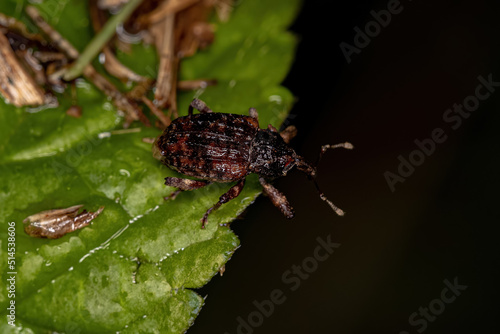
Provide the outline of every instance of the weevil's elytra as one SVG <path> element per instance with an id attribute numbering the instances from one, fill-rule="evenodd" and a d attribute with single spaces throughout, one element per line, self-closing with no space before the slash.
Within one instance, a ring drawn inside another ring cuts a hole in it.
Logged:
<path id="1" fill-rule="evenodd" d="M 274 205 L 288 218 L 293 218 L 294 214 L 293 209 L 284 195 L 268 182 L 273 179 L 285 175 L 295 166 L 314 180 L 316 168 L 307 162 L 287 144 L 297 132 L 292 125 L 280 133 L 270 124 L 267 129 L 260 129 L 257 110 L 250 108 L 248 116 L 234 114 L 214 113 L 202 100 L 194 99 L 190 105 L 188 116 L 176 118 L 157 140 L 153 147 L 153 155 L 170 168 L 182 174 L 194 177 L 200 180 L 195 180 L 172 177 L 165 178 L 166 185 L 178 188 L 170 197 L 174 197 L 181 191 L 198 189 L 214 182 L 238 182 L 219 198 L 219 200 L 213 207 L 209 208 L 201 220 L 203 228 L 209 214 L 223 204 L 237 197 L 243 188 L 246 176 L 252 173 L 258 174 L 264 193 L 268 195 Z M 315 182 L 321 198 L 328 203 L 337 214 L 343 215 L 343 211 L 338 208 L 324 196 Z M 323 146 L 322 154 L 326 149 L 340 147 L 351 149 L 351 143 Z M 193 108 L 200 110 L 200 114 L 193 114 Z"/>
<path id="2" fill-rule="evenodd" d="M 159 148 L 163 163 L 182 174 L 216 182 L 229 182 L 238 180 L 248 175 L 248 164 L 252 142 L 258 130 L 258 124 L 256 120 L 248 116 L 214 113 L 198 114 L 179 118 L 173 121 L 171 125 L 157 141 L 157 147 Z"/>

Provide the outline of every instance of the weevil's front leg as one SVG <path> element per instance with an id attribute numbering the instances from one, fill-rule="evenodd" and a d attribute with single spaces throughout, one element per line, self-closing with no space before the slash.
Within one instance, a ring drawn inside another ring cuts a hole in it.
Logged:
<path id="1" fill-rule="evenodd" d="M 226 193 L 221 196 L 220 196 L 219 200 L 216 204 L 206 211 L 206 212 L 201 220 L 202 224 L 202 228 L 204 228 L 206 222 L 209 214 L 214 211 L 218 209 L 222 204 L 226 203 L 235 198 L 239 195 L 244 187 L 245 182 L 245 178 L 244 178 L 240 180 L 239 180 L 237 184 L 231 187 Z"/>
<path id="2" fill-rule="evenodd" d="M 259 181 L 263 188 L 264 193 L 268 196 L 274 205 L 284 214 L 286 218 L 290 219 L 294 217 L 294 211 L 292 207 L 284 195 L 277 189 L 269 183 L 262 177 L 259 177 Z"/>
<path id="3" fill-rule="evenodd" d="M 210 181 L 199 180 L 195 180 L 173 177 L 165 177 L 165 185 L 178 188 L 179 189 L 173 192 L 168 196 L 164 200 L 172 199 L 176 199 L 175 198 L 180 192 L 185 191 L 193 190 L 201 188 L 210 184 Z"/>
<path id="4" fill-rule="evenodd" d="M 188 110 L 188 114 L 190 117 L 193 113 L 193 108 L 196 109 L 202 113 L 212 113 L 213 111 L 202 101 L 198 99 L 193 99 L 193 100 L 190 104 Z"/>

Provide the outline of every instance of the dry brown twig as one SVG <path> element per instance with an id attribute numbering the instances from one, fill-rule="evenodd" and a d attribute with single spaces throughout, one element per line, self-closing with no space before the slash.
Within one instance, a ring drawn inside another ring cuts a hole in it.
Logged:
<path id="1" fill-rule="evenodd" d="M 148 14 L 139 17 L 138 21 L 142 19 L 142 23 L 148 22 L 149 26 L 149 30 L 154 37 L 155 42 L 160 59 L 158 75 L 155 93 L 155 103 L 160 108 L 169 107 L 169 115 L 178 116 L 177 111 L 177 97 L 178 73 L 181 58 L 193 55 L 198 49 L 206 46 L 213 41 L 213 33 L 209 25 L 206 23 L 208 15 L 212 8 L 203 1 L 185 1 L 181 3 L 177 0 L 173 0 L 166 2 L 156 10 Z"/>
<path id="2" fill-rule="evenodd" d="M 163 20 L 168 16 L 179 12 L 195 4 L 201 0 L 169 0 L 165 1 L 154 10 L 146 14 L 140 16 L 135 23 L 140 27 L 146 27 L 158 23 Z"/>
<path id="3" fill-rule="evenodd" d="M 172 72 L 174 69 L 173 63 L 174 55 L 174 32 L 175 14 L 170 14 L 163 20 L 154 24 L 150 28 L 150 30 L 155 39 L 156 48 L 160 59 L 159 62 L 159 67 L 155 95 L 155 102 L 159 108 L 164 108 L 167 104 L 167 100 L 170 95 L 170 90 L 172 86 Z"/>
<path id="4" fill-rule="evenodd" d="M 12 17 L 10 17 L 0 12 L 0 25 L 8 29 L 9 30 L 17 33 L 29 40 L 39 42 L 44 42 L 40 35 L 29 32 L 26 26 L 20 21 Z"/>
<path id="5" fill-rule="evenodd" d="M 178 81 L 177 86 L 178 89 L 187 91 L 192 90 L 203 89 L 209 86 L 217 85 L 217 81 L 214 79 L 197 79 L 195 80 L 186 80 Z"/>
<path id="6" fill-rule="evenodd" d="M 192 56 L 200 49 L 204 49 L 214 41 L 214 34 L 212 26 L 208 22 L 208 18 L 213 9 L 213 1 L 202 1 L 178 13 L 175 30 L 175 46 L 177 56 L 183 58 Z"/>
<path id="7" fill-rule="evenodd" d="M 99 8 L 104 9 L 112 9 L 120 6 L 129 1 L 127 0 L 98 0 L 98 4 Z"/>
<path id="8" fill-rule="evenodd" d="M 111 48 L 107 45 L 101 50 L 104 57 L 103 65 L 107 72 L 123 81 L 140 82 L 146 80 L 146 78 L 136 73 L 118 61 Z M 95 33 L 98 33 L 102 28 L 106 19 L 103 11 L 99 10 L 98 4 L 98 0 L 89 0 L 89 9 L 91 21 Z"/>

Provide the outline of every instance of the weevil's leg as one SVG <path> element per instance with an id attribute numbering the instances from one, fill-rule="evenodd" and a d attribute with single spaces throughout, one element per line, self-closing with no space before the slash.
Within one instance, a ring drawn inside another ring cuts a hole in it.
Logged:
<path id="1" fill-rule="evenodd" d="M 210 182 L 202 180 L 195 180 L 173 177 L 165 177 L 165 185 L 178 188 L 179 189 L 173 192 L 168 196 L 164 200 L 172 199 L 176 199 L 175 198 L 180 192 L 185 191 L 193 190 L 201 188 L 210 184 Z"/>
<path id="2" fill-rule="evenodd" d="M 205 225 L 209 214 L 214 211 L 218 209 L 222 204 L 226 203 L 235 198 L 239 195 L 244 187 L 245 182 L 245 178 L 244 178 L 240 180 L 239 180 L 237 184 L 231 187 L 226 193 L 221 196 L 220 196 L 219 200 L 216 204 L 206 211 L 206 212 L 201 220 L 203 229 Z"/>
<path id="3" fill-rule="evenodd" d="M 274 205 L 284 214 L 286 218 L 290 219 L 294 217 L 294 211 L 292 207 L 284 195 L 277 189 L 269 183 L 262 177 L 259 177 L 259 180 L 263 188 L 264 193 L 268 196 Z"/>
<path id="4" fill-rule="evenodd" d="M 294 125 L 290 125 L 281 132 L 280 135 L 287 144 L 297 135 L 297 129 Z"/>
<path id="5" fill-rule="evenodd" d="M 257 120 L 258 122 L 258 113 L 256 109 L 254 108 L 249 108 L 249 113 L 250 117 L 251 117 Z"/>
<path id="6" fill-rule="evenodd" d="M 193 100 L 190 104 L 188 110 L 188 114 L 190 117 L 193 113 L 193 108 L 199 110 L 201 114 L 206 113 L 212 113 L 213 111 L 202 101 L 198 99 L 193 99 Z"/>

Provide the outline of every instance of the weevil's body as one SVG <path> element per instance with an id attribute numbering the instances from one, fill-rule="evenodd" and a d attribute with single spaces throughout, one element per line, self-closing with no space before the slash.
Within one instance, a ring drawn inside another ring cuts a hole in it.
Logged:
<path id="1" fill-rule="evenodd" d="M 238 196 L 244 185 L 245 177 L 251 173 L 259 174 L 264 191 L 287 218 L 293 218 L 293 209 L 284 196 L 266 180 L 286 175 L 289 170 L 296 166 L 310 176 L 314 178 L 316 170 L 299 156 L 286 144 L 295 134 L 294 128 L 290 127 L 279 133 L 274 127 L 270 126 L 266 129 L 260 129 L 256 109 L 250 108 L 250 116 L 232 114 L 214 113 L 202 101 L 195 99 L 190 106 L 188 116 L 176 118 L 171 124 L 155 142 L 153 149 L 154 156 L 159 159 L 166 165 L 179 173 L 197 178 L 196 180 L 168 177 L 164 180 L 167 185 L 179 188 L 171 197 L 184 190 L 191 190 L 203 187 L 213 182 L 238 182 L 226 193 L 221 196 L 219 202 L 207 211 L 202 220 L 203 226 L 210 212 L 216 209 L 222 204 Z M 200 110 L 200 114 L 192 114 L 193 108 Z"/>
<path id="2" fill-rule="evenodd" d="M 260 130 L 257 119 L 251 117 L 233 114 L 211 113 L 206 113 L 177 118 L 157 141 L 156 146 L 161 156 L 161 161 L 172 169 L 189 176 L 216 182 L 227 182 L 238 181 L 251 173 L 255 173 L 269 177 L 275 177 L 282 176 L 285 169 L 293 167 L 295 161 L 294 152 L 283 140 L 278 133 L 268 130 Z M 290 164 L 285 168 L 286 163 Z"/>

